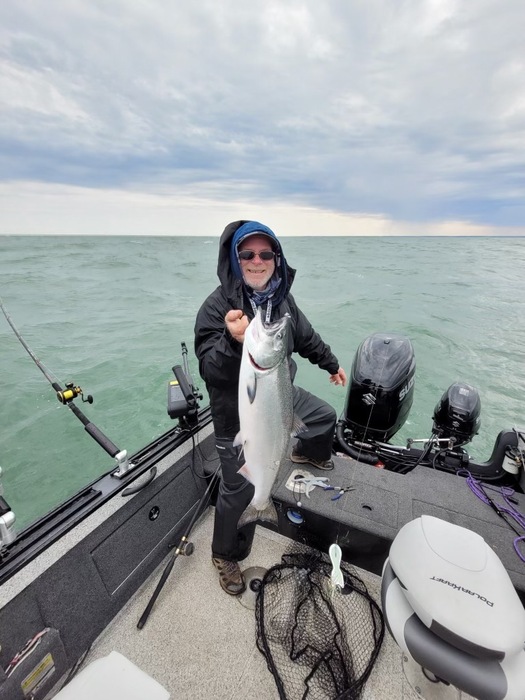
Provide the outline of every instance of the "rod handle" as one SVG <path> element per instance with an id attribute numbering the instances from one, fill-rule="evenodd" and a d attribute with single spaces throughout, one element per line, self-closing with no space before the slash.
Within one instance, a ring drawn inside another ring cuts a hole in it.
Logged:
<path id="1" fill-rule="evenodd" d="M 85 426 L 85 429 L 88 433 L 111 457 L 115 457 L 120 451 L 118 447 L 92 423 L 88 422 Z"/>

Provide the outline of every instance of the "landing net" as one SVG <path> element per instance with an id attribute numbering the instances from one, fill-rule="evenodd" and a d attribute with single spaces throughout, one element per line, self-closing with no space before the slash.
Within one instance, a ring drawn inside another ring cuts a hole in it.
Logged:
<path id="1" fill-rule="evenodd" d="M 281 700 L 348 700 L 360 697 L 378 655 L 384 636 L 384 622 L 382 612 L 367 590 L 365 585 L 345 564 L 341 563 L 345 584 L 343 592 L 333 591 L 330 585 L 331 564 L 327 556 L 313 549 L 283 554 L 281 563 L 270 568 L 264 576 L 256 601 L 256 617 L 257 645 L 274 677 Z"/>

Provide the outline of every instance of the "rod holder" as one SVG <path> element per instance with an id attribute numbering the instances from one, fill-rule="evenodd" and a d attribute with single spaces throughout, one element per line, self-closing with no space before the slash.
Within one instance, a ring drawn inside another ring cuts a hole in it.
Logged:
<path id="1" fill-rule="evenodd" d="M 15 514 L 3 497 L 3 487 L 1 479 L 2 475 L 2 469 L 0 466 L 0 549 L 7 545 L 11 544 L 16 538 L 15 524 L 16 518 Z"/>
<path id="2" fill-rule="evenodd" d="M 135 465 L 128 461 L 127 450 L 122 450 L 115 455 L 115 459 L 117 463 L 117 468 L 113 473 L 112 471 L 112 476 L 119 478 L 121 478 L 134 468 Z"/>

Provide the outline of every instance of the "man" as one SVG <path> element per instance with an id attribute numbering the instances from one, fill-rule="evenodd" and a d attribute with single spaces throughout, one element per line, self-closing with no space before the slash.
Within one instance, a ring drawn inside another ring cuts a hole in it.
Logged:
<path id="1" fill-rule="evenodd" d="M 199 369 L 208 391 L 218 453 L 220 458 L 222 475 L 216 506 L 212 551 L 213 562 L 219 572 L 220 585 L 228 594 L 235 595 L 244 592 L 245 584 L 238 562 L 249 555 L 255 531 L 255 522 L 237 529 L 239 517 L 253 497 L 254 487 L 239 473 L 239 449 L 232 444 L 239 429 L 238 402 L 238 383 L 244 334 L 257 309 L 261 307 L 264 322 L 274 321 L 287 313 L 291 316 L 288 352 L 292 382 L 297 368 L 290 355 L 295 351 L 328 372 L 332 383 L 345 386 L 347 376 L 328 346 L 323 341 L 300 310 L 289 291 L 296 272 L 286 262 L 280 243 L 272 230 L 260 223 L 252 221 L 237 221 L 226 226 L 220 240 L 217 273 L 221 284 L 205 301 L 198 312 L 195 328 L 195 351 L 199 361 Z M 324 470 L 332 469 L 331 450 L 336 418 L 335 410 L 327 403 L 298 387 L 294 387 L 294 411 L 308 428 L 300 437 L 291 455 L 291 461 Z"/>

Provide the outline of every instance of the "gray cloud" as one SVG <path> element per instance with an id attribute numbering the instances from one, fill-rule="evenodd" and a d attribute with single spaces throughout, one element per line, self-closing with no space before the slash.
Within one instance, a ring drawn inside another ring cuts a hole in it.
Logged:
<path id="1" fill-rule="evenodd" d="M 522 225 L 525 220 L 525 50 L 521 35 L 525 17 L 523 0 L 463 2 L 452 0 L 408 1 L 399 8 L 386 0 L 374 2 L 271 2 L 255 5 L 233 1 L 188 3 L 58 0 L 23 3 L 7 0 L 0 7 L 0 139 L 2 180 L 27 180 L 100 187 L 127 187 L 152 192 L 164 187 L 193 186 L 198 193 L 242 182 L 251 195 L 263 200 L 286 201 L 344 212 L 363 212 L 410 220 L 461 219 L 479 223 Z"/>

